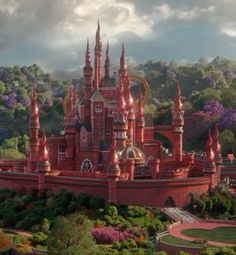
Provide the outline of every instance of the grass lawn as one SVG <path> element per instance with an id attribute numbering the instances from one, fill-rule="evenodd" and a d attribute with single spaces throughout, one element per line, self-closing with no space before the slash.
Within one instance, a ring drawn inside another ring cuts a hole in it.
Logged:
<path id="1" fill-rule="evenodd" d="M 196 244 L 190 241 L 185 240 L 175 237 L 171 235 L 166 235 L 162 237 L 161 236 L 161 241 L 165 242 L 169 244 L 182 246 L 193 247 L 203 247 L 203 244 Z"/>
<path id="2" fill-rule="evenodd" d="M 187 236 L 199 238 L 204 239 L 202 240 L 216 241 L 224 243 L 231 243 L 236 244 L 236 227 L 218 227 L 211 230 L 201 229 L 186 229 L 181 232 Z"/>

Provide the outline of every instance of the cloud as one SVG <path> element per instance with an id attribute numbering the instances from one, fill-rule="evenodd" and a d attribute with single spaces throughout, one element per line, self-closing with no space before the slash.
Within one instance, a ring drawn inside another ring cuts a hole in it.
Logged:
<path id="1" fill-rule="evenodd" d="M 216 54 L 223 36 L 225 51 L 236 35 L 236 18 L 235 14 L 236 0 L 201 0 L 197 1 L 181 0 L 150 0 L 146 1 L 140 0 L 98 0 L 94 1 L 88 0 L 0 0 L 0 63 L 14 63 L 14 56 L 17 63 L 28 63 L 36 60 L 51 68 L 57 67 L 70 69 L 83 63 L 86 38 L 90 38 L 91 49 L 93 46 L 97 20 L 100 19 L 103 44 L 109 39 L 111 47 L 111 54 L 119 52 L 121 41 L 127 45 L 128 52 L 132 54 L 136 61 L 145 60 L 150 57 L 156 58 L 165 51 L 166 58 L 172 58 L 168 54 L 173 54 L 173 58 L 189 58 L 185 56 L 179 57 L 178 52 L 188 55 L 196 50 L 196 34 L 202 39 L 214 36 L 216 47 Z M 187 48 L 182 45 L 186 41 L 190 44 Z M 179 42 L 178 50 L 172 47 Z M 223 45 L 219 48 L 223 53 Z M 144 53 L 139 52 L 143 49 Z"/>
<path id="2" fill-rule="evenodd" d="M 230 37 L 236 37 L 236 24 L 234 23 L 228 23 L 230 24 L 225 24 L 221 29 L 220 33 L 226 35 Z"/>

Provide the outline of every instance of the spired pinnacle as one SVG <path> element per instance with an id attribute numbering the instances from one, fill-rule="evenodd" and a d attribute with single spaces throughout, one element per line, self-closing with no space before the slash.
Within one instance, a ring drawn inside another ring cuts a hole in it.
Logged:
<path id="1" fill-rule="evenodd" d="M 216 157 L 221 155 L 221 146 L 219 142 L 219 133 L 217 124 L 215 124 L 212 138 L 212 148 Z"/>
<path id="2" fill-rule="evenodd" d="M 178 81 L 176 85 L 176 90 L 175 101 L 174 110 L 178 112 L 183 110 L 183 106 L 181 98 L 181 95 L 179 83 Z"/>
<path id="3" fill-rule="evenodd" d="M 48 152 L 46 146 L 46 138 L 45 131 L 43 128 L 42 132 L 42 136 L 40 140 L 39 151 L 39 162 L 48 162 L 49 158 L 48 156 Z"/>
<path id="4" fill-rule="evenodd" d="M 206 157 L 207 163 L 212 163 L 214 160 L 214 153 L 212 149 L 212 138 L 211 133 L 209 128 L 208 133 L 208 137 L 206 147 Z"/>
<path id="5" fill-rule="evenodd" d="M 89 38 L 87 38 L 87 44 L 85 58 L 85 66 L 90 66 L 91 65 L 90 54 L 89 42 Z"/>
<path id="6" fill-rule="evenodd" d="M 126 69 L 125 60 L 125 54 L 124 45 L 122 42 L 122 49 L 120 59 L 120 70 L 125 70 Z"/>

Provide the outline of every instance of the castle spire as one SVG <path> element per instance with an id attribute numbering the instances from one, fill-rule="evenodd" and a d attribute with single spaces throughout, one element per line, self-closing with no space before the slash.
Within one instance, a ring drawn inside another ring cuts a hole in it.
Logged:
<path id="1" fill-rule="evenodd" d="M 119 81 L 119 86 L 117 96 L 117 112 L 122 112 L 123 114 L 126 110 L 126 105 L 124 97 L 124 93 L 123 82 L 120 76 Z"/>
<path id="2" fill-rule="evenodd" d="M 212 148 L 214 152 L 215 156 L 216 157 L 221 156 L 221 146 L 219 142 L 219 133 L 217 124 L 215 124 L 212 138 Z"/>
<path id="3" fill-rule="evenodd" d="M 125 59 L 125 55 L 124 44 L 122 44 L 122 49 L 120 59 L 120 71 L 125 71 L 126 69 Z"/>
<path id="4" fill-rule="evenodd" d="M 39 143 L 38 137 L 39 123 L 39 112 L 37 102 L 37 95 L 36 90 L 37 89 L 33 88 L 31 96 L 31 109 L 30 114 L 29 129 L 30 135 L 29 144 L 30 150 L 29 167 L 29 171 L 34 172 L 36 169 L 38 155 Z"/>
<path id="5" fill-rule="evenodd" d="M 105 62 L 105 68 L 104 66 L 105 70 L 105 78 L 109 78 L 109 70 L 110 64 L 109 49 L 109 42 L 107 41 L 106 55 Z"/>
<path id="6" fill-rule="evenodd" d="M 42 132 L 42 136 L 40 140 L 39 150 L 38 161 L 38 162 L 42 162 L 44 163 L 48 162 L 49 158 L 48 156 L 48 152 L 46 146 L 46 138 L 45 131 L 43 128 Z"/>
<path id="7" fill-rule="evenodd" d="M 109 161 L 107 170 L 110 172 L 115 172 L 120 170 L 118 159 L 118 157 L 116 151 L 116 142 L 114 133 L 113 131 L 112 137 L 112 141 L 110 149 L 109 158 L 110 160 Z"/>
<path id="8" fill-rule="evenodd" d="M 101 79 L 101 64 L 102 48 L 102 44 L 100 36 L 100 24 L 98 20 L 98 24 L 95 39 L 96 41 L 94 51 L 95 56 L 94 57 L 94 64 L 95 74 L 94 83 L 94 87 L 96 90 L 99 86 Z"/>
<path id="9" fill-rule="evenodd" d="M 214 153 L 212 149 L 212 138 L 211 133 L 209 128 L 208 133 L 208 138 L 205 150 L 206 152 L 206 159 L 207 163 L 213 163 L 214 159 Z"/>
<path id="10" fill-rule="evenodd" d="M 87 38 L 87 44 L 85 58 L 85 67 L 91 67 L 90 51 L 89 42 L 89 38 Z"/>
<path id="11" fill-rule="evenodd" d="M 177 112 L 181 112 L 183 110 L 183 106 L 181 98 L 181 95 L 179 83 L 178 81 L 176 87 L 176 92 L 174 106 L 174 111 Z"/>

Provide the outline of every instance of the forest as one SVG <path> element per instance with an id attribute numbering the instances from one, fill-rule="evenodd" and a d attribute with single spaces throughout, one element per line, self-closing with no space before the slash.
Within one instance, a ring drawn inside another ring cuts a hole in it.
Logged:
<path id="1" fill-rule="evenodd" d="M 154 124 L 165 124 L 170 123 L 171 117 L 171 112 L 176 83 L 179 81 L 185 110 L 184 147 L 185 151 L 194 150 L 199 153 L 204 151 L 207 133 L 207 130 L 217 122 L 220 130 L 220 139 L 222 146 L 222 153 L 224 157 L 230 152 L 234 152 L 236 143 L 236 62 L 219 56 L 210 61 L 206 58 L 201 58 L 197 63 L 180 65 L 173 61 L 169 62 L 161 61 L 149 61 L 143 64 L 133 66 L 128 70 L 131 74 L 140 75 L 148 81 L 151 93 L 148 102 L 145 106 L 145 112 L 147 117 L 154 118 Z M 40 111 L 40 125 L 45 129 L 48 136 L 53 135 L 62 134 L 63 130 L 63 100 L 70 86 L 74 85 L 78 91 L 79 98 L 83 98 L 82 89 L 83 80 L 82 75 L 71 80 L 57 80 L 49 74 L 44 72 L 40 67 L 35 64 L 31 66 L 26 66 L 0 67 L 0 158 L 10 158 L 23 157 L 27 154 L 28 134 L 28 118 L 29 114 L 30 94 L 33 87 L 36 87 L 38 94 L 38 100 Z M 134 83 L 132 92 L 135 99 L 137 90 L 136 88 L 139 84 Z"/>

